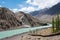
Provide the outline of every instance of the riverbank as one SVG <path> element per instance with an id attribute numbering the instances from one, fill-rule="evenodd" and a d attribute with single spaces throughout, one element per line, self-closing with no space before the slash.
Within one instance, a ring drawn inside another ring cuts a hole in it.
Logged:
<path id="1" fill-rule="evenodd" d="M 0 40 L 60 40 L 60 35 L 56 35 L 47 37 L 38 36 L 38 35 L 36 36 L 28 35 L 32 33 L 30 32 L 26 33 L 20 34 L 14 36 L 2 39 Z M 49 29 L 45 28 L 47 29 L 37 30 L 37 34 L 44 34 L 45 35 L 46 33 L 46 36 L 49 32 L 51 35 L 51 30 L 50 29 L 52 28 L 47 28 Z M 31 32 L 34 34 L 36 34 L 36 32 Z"/>
<path id="2" fill-rule="evenodd" d="M 45 28 L 49 28 L 53 25 L 49 25 L 45 26 L 42 26 L 29 28 L 25 28 L 13 30 L 9 30 L 0 32 L 0 39 L 7 38 L 5 37 L 10 37 L 16 35 L 24 33 L 31 31 L 33 31 L 39 29 L 40 30 Z"/>

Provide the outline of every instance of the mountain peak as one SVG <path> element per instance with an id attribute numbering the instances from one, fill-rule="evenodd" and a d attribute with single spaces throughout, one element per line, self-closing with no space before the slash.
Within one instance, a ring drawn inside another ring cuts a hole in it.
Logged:
<path id="1" fill-rule="evenodd" d="M 60 2 L 58 3 L 56 4 L 60 4 Z"/>
<path id="2" fill-rule="evenodd" d="M 0 7 L 0 9 L 9 9 L 5 7 L 4 7 Z"/>
<path id="3" fill-rule="evenodd" d="M 3 7 L 0 7 L 0 26 L 3 30 L 12 28 L 13 27 L 19 26 L 20 24 L 16 17 L 15 16 L 15 15 L 12 11 L 7 8 Z M 2 25 L 1 26 L 1 24 L 2 24 Z"/>
<path id="4" fill-rule="evenodd" d="M 51 22 L 51 18 L 54 16 L 55 18 L 55 15 L 60 14 L 60 2 L 50 8 L 41 10 L 35 11 L 31 13 L 31 15 L 37 18 L 43 22 Z M 36 15 L 35 16 L 35 14 L 36 14 Z"/>
<path id="5" fill-rule="evenodd" d="M 0 14 L 7 13 L 9 9 L 5 7 L 0 7 Z"/>
<path id="6" fill-rule="evenodd" d="M 52 7 L 59 6 L 60 8 L 60 2 L 55 5 Z"/>

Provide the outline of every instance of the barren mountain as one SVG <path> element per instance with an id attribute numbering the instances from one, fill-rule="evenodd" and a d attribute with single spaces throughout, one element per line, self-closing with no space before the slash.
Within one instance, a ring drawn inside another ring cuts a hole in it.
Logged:
<path id="1" fill-rule="evenodd" d="M 56 17 L 57 14 L 60 14 L 60 3 L 57 3 L 57 4 L 51 7 L 52 8 L 47 8 L 40 10 L 32 12 L 31 11 L 31 15 L 39 19 L 40 21 L 45 22 L 51 22 L 52 17 Z"/>
<path id="2" fill-rule="evenodd" d="M 0 7 L 0 30 L 6 30 L 7 29 L 16 28 L 22 24 L 16 19 L 16 18 L 15 14 L 7 8 L 3 7 Z"/>
<path id="3" fill-rule="evenodd" d="M 21 21 L 23 25 L 28 25 L 33 27 L 34 26 L 39 26 L 40 25 L 40 21 L 39 20 L 35 18 L 30 15 L 20 11 L 21 12 L 17 12 L 16 14 L 16 18 L 20 21 Z"/>

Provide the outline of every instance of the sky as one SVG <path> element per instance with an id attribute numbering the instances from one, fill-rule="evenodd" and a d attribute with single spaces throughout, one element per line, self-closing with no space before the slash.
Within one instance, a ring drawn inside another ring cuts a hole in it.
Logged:
<path id="1" fill-rule="evenodd" d="M 58 3 L 59 1 L 60 3 L 60 0 L 0 0 L 0 7 L 6 7 L 13 11 L 14 12 L 22 11 L 28 13 L 32 11 L 41 10 L 39 9 L 49 8 Z"/>

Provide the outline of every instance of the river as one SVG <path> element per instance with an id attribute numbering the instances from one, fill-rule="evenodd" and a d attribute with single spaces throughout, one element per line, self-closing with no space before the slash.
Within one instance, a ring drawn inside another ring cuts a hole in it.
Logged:
<path id="1" fill-rule="evenodd" d="M 24 28 L 12 30 L 2 31 L 0 33 L 0 39 L 2 39 L 8 37 L 9 37 L 20 34 L 31 31 L 38 29 L 41 29 L 39 30 L 46 28 L 48 28 L 52 26 L 50 23 L 49 25 L 36 27 Z"/>

